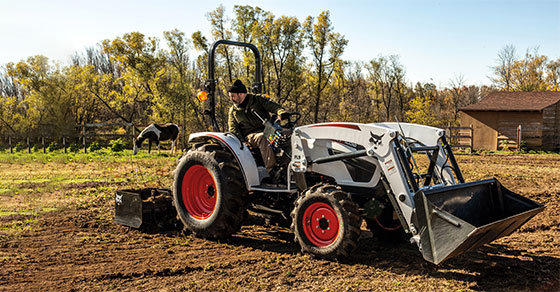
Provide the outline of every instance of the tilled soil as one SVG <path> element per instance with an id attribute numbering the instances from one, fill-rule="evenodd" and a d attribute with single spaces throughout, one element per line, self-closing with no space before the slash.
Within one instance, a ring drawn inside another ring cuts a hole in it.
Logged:
<path id="1" fill-rule="evenodd" d="M 70 206 L 64 210 L 37 215 L 12 215 L 0 217 L 0 223 L 29 220 L 36 220 L 33 227 L 16 236 L 0 234 L 0 291 L 536 291 L 560 291 L 560 156 L 547 156 L 539 161 L 539 156 L 457 156 L 467 181 L 495 176 L 508 188 L 548 206 L 514 234 L 436 266 L 425 261 L 416 246 L 408 243 L 388 244 L 378 240 L 364 228 L 358 249 L 347 259 L 339 262 L 319 260 L 300 253 L 288 228 L 268 226 L 258 218 L 253 218 L 232 238 L 221 242 L 201 239 L 177 231 L 148 233 L 112 223 L 113 202 L 108 199 L 93 207 Z M 531 169 L 539 167 L 541 173 L 531 173 Z M 508 166 L 517 169 L 508 172 Z"/>

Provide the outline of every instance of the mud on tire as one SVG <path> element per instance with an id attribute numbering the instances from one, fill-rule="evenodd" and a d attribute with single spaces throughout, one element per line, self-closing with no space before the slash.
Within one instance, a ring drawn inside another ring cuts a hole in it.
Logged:
<path id="1" fill-rule="evenodd" d="M 356 204 L 349 199 L 346 193 L 337 188 L 333 185 L 326 185 L 320 184 L 309 189 L 296 201 L 295 206 L 291 214 L 292 220 L 291 229 L 295 236 L 295 240 L 302 247 L 302 252 L 309 253 L 319 258 L 330 259 L 341 259 L 347 257 L 357 246 L 358 240 L 360 233 L 361 218 Z"/>
<path id="2" fill-rule="evenodd" d="M 179 217 L 187 229 L 199 236 L 212 239 L 222 239 L 228 237 L 240 229 L 246 207 L 247 192 L 241 171 L 233 155 L 218 144 L 205 144 L 189 151 L 180 161 L 175 171 L 173 190 L 173 200 Z"/>

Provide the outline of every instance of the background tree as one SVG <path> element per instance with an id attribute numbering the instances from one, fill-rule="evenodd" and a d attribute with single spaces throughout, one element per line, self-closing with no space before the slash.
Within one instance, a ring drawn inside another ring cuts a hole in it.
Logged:
<path id="1" fill-rule="evenodd" d="M 58 68 L 49 66 L 48 58 L 43 56 L 34 56 L 27 59 L 16 64 L 10 63 L 7 66 L 7 74 L 27 92 L 25 100 L 26 110 L 24 123 L 27 127 L 26 136 L 35 135 L 40 131 L 44 134 L 51 135 L 71 131 L 73 127 L 72 112 L 71 110 L 72 102 L 67 90 L 67 83 L 68 79 L 62 74 Z"/>
<path id="2" fill-rule="evenodd" d="M 372 105 L 372 101 L 369 96 L 367 80 L 363 75 L 363 62 L 354 62 L 347 65 L 344 78 L 337 78 L 337 91 L 340 97 L 340 101 L 338 107 L 340 112 L 333 118 L 342 121 L 366 123 L 375 121 L 375 116 L 373 112 L 374 108 Z"/>
<path id="3" fill-rule="evenodd" d="M 107 107 L 121 119 L 128 123 L 134 122 L 146 115 L 151 114 L 150 106 L 153 102 L 152 99 L 158 96 L 157 85 L 159 79 L 165 72 L 164 67 L 165 61 L 162 55 L 158 53 L 159 49 L 158 39 L 151 37 L 145 38 L 144 35 L 138 32 L 124 34 L 122 38 L 119 37 L 113 40 L 106 40 L 102 42 L 104 51 L 109 55 L 111 59 L 119 63 L 124 72 L 117 78 L 113 80 L 117 85 L 113 87 L 109 95 L 111 99 L 107 100 L 101 95 L 97 96 Z"/>
<path id="4" fill-rule="evenodd" d="M 153 121 L 161 121 L 176 122 L 181 125 L 182 133 L 193 131 L 200 131 L 206 129 L 204 120 L 201 114 L 202 110 L 195 96 L 195 92 L 193 85 L 199 82 L 195 73 L 195 69 L 191 67 L 189 55 L 189 40 L 185 38 L 185 33 L 176 30 L 164 32 L 164 37 L 167 43 L 168 51 L 163 52 L 166 62 L 166 68 L 165 73 L 159 80 L 157 88 L 161 93 L 154 101 L 152 117 Z"/>
<path id="5" fill-rule="evenodd" d="M 303 25 L 304 32 L 304 36 L 312 56 L 312 66 L 313 70 L 310 73 L 311 80 L 314 84 L 313 94 L 315 101 L 313 107 L 313 123 L 319 122 L 319 114 L 321 102 L 321 94 L 328 85 L 330 81 L 331 76 L 334 71 L 335 63 L 339 61 L 344 49 L 348 42 L 342 35 L 332 32 L 333 28 L 330 19 L 330 15 L 329 11 L 323 11 L 317 18 L 316 23 L 314 17 L 308 16 Z"/>
<path id="6" fill-rule="evenodd" d="M 535 48 L 532 53 L 527 51 L 524 59 L 518 60 L 514 63 L 513 77 L 514 79 L 514 90 L 521 91 L 542 91 L 547 89 L 546 78 L 545 74 L 548 57 L 538 54 L 538 48 Z"/>
<path id="7" fill-rule="evenodd" d="M 448 123 L 457 124 L 459 108 L 476 102 L 494 90 L 515 91 L 560 90 L 560 60 L 550 60 L 536 49 L 528 50 L 522 58 L 517 58 L 515 46 L 508 45 L 498 52 L 497 63 L 492 67 L 491 86 L 467 85 L 462 74 L 454 76 L 445 87 L 437 88 L 433 82 L 410 84 L 406 79 L 406 70 L 397 55 L 379 56 L 367 62 L 348 62 L 341 57 L 348 42 L 343 35 L 335 32 L 327 10 L 314 17 L 308 16 L 302 24 L 296 17 L 280 16 L 253 6 L 235 5 L 231 20 L 222 5 L 207 14 L 211 27 L 211 34 L 205 37 L 199 30 L 189 37 L 177 29 L 163 32 L 164 47 L 160 47 L 158 37 L 146 36 L 139 32 L 132 32 L 74 54 L 68 66 L 52 63 L 44 56 L 35 56 L 0 68 L 0 134 L 21 137 L 54 133 L 76 133 L 75 125 L 98 122 L 131 122 L 137 124 L 173 122 L 181 125 L 185 138 L 190 132 L 207 130 L 208 126 L 202 113 L 204 104 L 195 99 L 196 90 L 201 89 L 206 76 L 208 52 L 211 42 L 221 39 L 232 39 L 255 44 L 261 53 L 266 93 L 289 109 L 304 113 L 303 124 L 335 120 L 339 121 L 370 122 L 399 120 L 445 127 Z M 226 128 L 226 110 L 231 104 L 224 89 L 235 79 L 241 79 L 250 87 L 254 79 L 253 54 L 245 49 L 220 46 L 216 52 L 215 77 L 217 83 L 217 117 L 222 129 Z"/>
<path id="8" fill-rule="evenodd" d="M 405 93 L 402 92 L 404 81 L 404 74 L 396 55 L 392 55 L 387 57 L 381 56 L 376 59 L 371 60 L 366 66 L 375 96 L 382 108 L 379 108 L 379 120 L 388 121 L 392 120 L 396 112 L 395 106 L 395 102 L 402 98 L 404 101 L 404 97 L 399 97 Z"/>
<path id="9" fill-rule="evenodd" d="M 408 122 L 412 123 L 416 123 L 425 125 L 436 126 L 437 124 L 437 120 L 433 110 L 433 104 L 432 99 L 428 96 L 417 96 L 410 100 L 410 109 L 406 113 L 406 117 Z"/>
<path id="10" fill-rule="evenodd" d="M 548 88 L 546 89 L 553 91 L 560 91 L 560 58 L 554 61 L 550 61 L 547 65 L 547 75 L 546 80 Z"/>
<path id="11" fill-rule="evenodd" d="M 268 14 L 266 19 L 263 20 L 258 30 L 255 30 L 256 38 L 260 48 L 267 54 L 263 56 L 263 67 L 267 68 L 267 89 L 277 98 L 279 103 L 288 103 L 295 108 L 302 103 L 300 95 L 303 82 L 303 78 L 304 64 L 305 60 L 302 53 L 303 50 L 301 25 L 296 17 L 289 17 L 283 16 L 277 19 L 272 14 Z"/>
<path id="12" fill-rule="evenodd" d="M 493 69 L 494 77 L 491 77 L 494 86 L 503 91 L 533 91 L 558 90 L 559 74 L 559 65 L 560 61 L 549 61 L 547 56 L 538 54 L 538 47 L 531 50 L 528 49 L 522 59 L 515 57 L 515 47 L 511 45 L 504 47 L 498 54 L 498 64 Z"/>
<path id="13" fill-rule="evenodd" d="M 229 20 L 225 14 L 225 9 L 223 5 L 220 5 L 217 9 L 207 14 L 207 17 L 211 24 L 211 33 L 214 41 L 221 40 L 228 40 L 233 39 L 233 35 L 231 30 L 226 26 Z M 232 59 L 229 48 L 226 46 L 221 46 L 217 48 L 216 53 L 217 56 L 223 56 L 225 59 L 225 64 L 227 75 L 227 79 L 226 81 L 228 84 L 233 82 L 233 76 Z"/>
<path id="14" fill-rule="evenodd" d="M 459 108 L 466 104 L 466 95 L 467 89 L 465 85 L 464 75 L 460 74 L 453 77 L 455 78 L 450 79 L 449 84 L 450 87 L 449 92 L 449 103 L 450 103 L 453 115 L 452 124 L 456 124 L 457 123 Z"/>
<path id="15" fill-rule="evenodd" d="M 235 17 L 232 22 L 233 29 L 237 36 L 238 41 L 246 43 L 254 43 L 255 30 L 259 29 L 259 24 L 261 23 L 265 13 L 261 8 L 247 5 L 234 5 L 234 11 Z M 249 49 L 245 48 L 243 50 L 243 55 L 242 59 L 245 70 L 245 80 L 252 80 L 251 76 L 251 72 L 254 62 L 254 55 Z"/>
<path id="16" fill-rule="evenodd" d="M 510 91 L 513 90 L 514 68 L 517 60 L 516 53 L 516 48 L 512 45 L 506 45 L 498 54 L 497 65 L 491 68 L 495 76 L 490 78 L 493 83 L 496 87 L 501 88 L 506 91 Z"/>
<path id="17" fill-rule="evenodd" d="M 397 120 L 401 121 L 405 121 L 405 113 L 407 110 L 411 92 L 406 84 L 405 75 L 406 70 L 405 69 L 400 62 L 398 56 L 395 55 L 390 57 L 390 71 L 392 75 L 392 81 L 394 84 L 394 94 L 396 98 L 398 107 L 395 113 Z"/>

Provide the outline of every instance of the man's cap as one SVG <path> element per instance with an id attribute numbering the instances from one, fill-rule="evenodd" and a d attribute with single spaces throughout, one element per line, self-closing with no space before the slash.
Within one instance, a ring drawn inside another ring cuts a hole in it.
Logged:
<path id="1" fill-rule="evenodd" d="M 228 92 L 235 93 L 247 93 L 247 90 L 245 86 L 240 80 L 236 80 L 228 89 Z"/>

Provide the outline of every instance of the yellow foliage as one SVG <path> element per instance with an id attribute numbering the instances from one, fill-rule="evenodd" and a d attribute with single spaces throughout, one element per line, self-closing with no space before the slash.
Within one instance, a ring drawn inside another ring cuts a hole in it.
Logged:
<path id="1" fill-rule="evenodd" d="M 410 101 L 410 109 L 406 113 L 407 118 L 409 123 L 414 123 L 426 125 L 434 125 L 436 122 L 436 117 L 433 111 L 433 103 L 429 97 L 424 97 L 418 96 Z"/>

